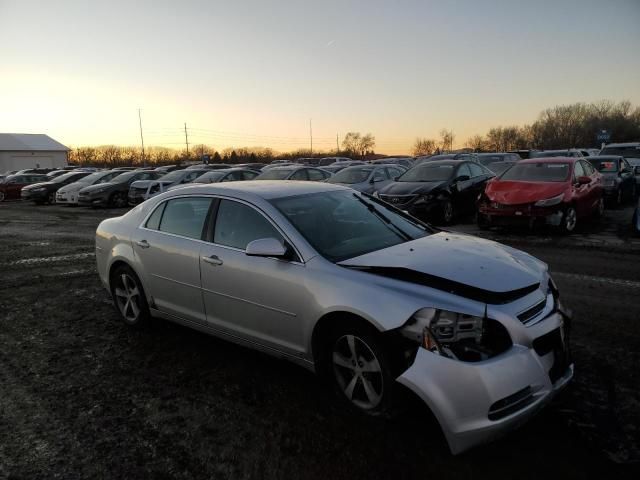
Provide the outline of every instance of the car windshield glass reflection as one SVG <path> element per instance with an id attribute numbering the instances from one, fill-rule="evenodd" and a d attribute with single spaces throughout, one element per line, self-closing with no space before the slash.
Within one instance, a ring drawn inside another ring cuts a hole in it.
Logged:
<path id="1" fill-rule="evenodd" d="M 342 170 L 333 176 L 329 181 L 332 183 L 336 183 L 353 184 L 360 183 L 366 181 L 370 174 L 373 170 L 373 168 L 361 167 L 353 167 Z"/>
<path id="2" fill-rule="evenodd" d="M 339 191 L 297 196 L 271 200 L 272 204 L 282 212 L 292 224 L 319 253 L 330 261 L 338 262 L 425 236 L 431 232 L 426 227 L 413 221 L 374 199 L 363 197 L 350 191 Z"/>
<path id="3" fill-rule="evenodd" d="M 398 178 L 398 182 L 421 182 L 444 181 L 450 179 L 453 173 L 454 166 L 449 164 L 434 164 L 426 163 L 411 169 Z"/>
<path id="4" fill-rule="evenodd" d="M 505 172 L 500 178 L 501 180 L 518 181 L 562 182 L 566 181 L 570 171 L 569 164 L 565 163 L 517 163 Z"/>

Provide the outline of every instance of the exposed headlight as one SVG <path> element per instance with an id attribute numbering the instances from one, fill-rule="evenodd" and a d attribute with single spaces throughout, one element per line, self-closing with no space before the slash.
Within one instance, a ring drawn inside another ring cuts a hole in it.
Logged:
<path id="1" fill-rule="evenodd" d="M 453 359 L 471 362 L 485 360 L 505 351 L 512 346 L 511 338 L 504 326 L 495 320 L 450 311 L 431 308 L 425 308 L 415 313 L 411 319 L 399 330 L 403 336 L 415 342 L 423 348 L 431 352 Z"/>
<path id="2" fill-rule="evenodd" d="M 562 202 L 562 201 L 564 197 L 564 193 L 563 193 L 556 196 L 546 199 L 537 201 L 534 205 L 538 207 L 548 207 L 556 205 Z"/>

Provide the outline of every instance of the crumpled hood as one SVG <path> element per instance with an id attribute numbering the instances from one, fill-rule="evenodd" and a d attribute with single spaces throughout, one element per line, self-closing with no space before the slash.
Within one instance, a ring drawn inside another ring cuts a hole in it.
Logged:
<path id="1" fill-rule="evenodd" d="M 400 195 L 423 194 L 429 193 L 447 183 L 443 181 L 438 181 L 434 182 L 393 182 L 380 190 L 378 194 L 387 195 Z"/>
<path id="2" fill-rule="evenodd" d="M 419 283 L 491 303 L 503 303 L 508 301 L 511 293 L 527 290 L 533 292 L 546 277 L 547 265 L 526 253 L 491 241 L 472 236 L 447 232 L 440 232 L 435 234 L 340 262 L 338 264 L 410 282 Z M 464 294 L 470 290 L 471 294 Z"/>
<path id="3" fill-rule="evenodd" d="M 490 201 L 508 205 L 512 205 L 532 203 L 559 195 L 566 190 L 567 184 L 563 182 L 535 182 L 513 181 L 505 181 L 495 180 L 488 183 L 485 192 Z"/>

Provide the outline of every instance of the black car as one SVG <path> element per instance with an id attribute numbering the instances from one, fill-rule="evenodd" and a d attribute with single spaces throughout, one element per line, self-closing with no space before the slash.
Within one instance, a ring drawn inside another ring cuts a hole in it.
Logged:
<path id="1" fill-rule="evenodd" d="M 452 223 L 456 216 L 460 214 L 474 212 L 478 195 L 483 191 L 487 181 L 494 176 L 492 172 L 478 164 L 467 160 L 443 160 L 427 162 L 416 166 L 404 173 L 394 182 L 381 189 L 376 195 L 382 200 L 420 219 L 446 223 Z"/>
<path id="2" fill-rule="evenodd" d="M 42 204 L 47 203 L 51 204 L 55 203 L 55 197 L 57 190 L 64 186 L 77 181 L 93 172 L 81 171 L 80 172 L 72 171 L 70 172 L 66 172 L 51 179 L 45 182 L 33 184 L 23 188 L 21 191 L 21 198 L 24 200 L 31 200 L 38 204 Z"/>
<path id="3" fill-rule="evenodd" d="M 126 171 L 106 183 L 88 186 L 80 190 L 78 194 L 78 204 L 86 206 L 108 206 L 121 208 L 127 206 L 128 201 L 127 197 L 130 186 L 133 182 L 140 180 L 154 180 L 159 178 L 164 175 L 160 172 L 148 170 L 135 170 L 133 171 Z"/>
<path id="4" fill-rule="evenodd" d="M 382 164 L 389 165 L 391 164 L 400 165 L 409 170 L 414 164 L 414 157 L 386 157 L 388 158 L 383 158 L 371 161 L 370 164 Z"/>
<path id="5" fill-rule="evenodd" d="M 604 197 L 610 200 L 616 205 L 620 205 L 626 199 L 631 199 L 635 198 L 636 192 L 636 186 L 635 173 L 633 168 L 623 156 L 606 155 L 592 156 L 587 158 L 593 167 L 603 175 Z"/>
<path id="6" fill-rule="evenodd" d="M 429 155 L 421 156 L 417 157 L 413 165 L 416 166 L 423 163 L 444 160 L 472 160 L 476 154 L 462 153 L 451 154 L 447 154 Z"/>

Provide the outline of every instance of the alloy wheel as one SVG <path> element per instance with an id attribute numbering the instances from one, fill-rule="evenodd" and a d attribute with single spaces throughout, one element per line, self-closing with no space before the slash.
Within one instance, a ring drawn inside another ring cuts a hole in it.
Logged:
<path id="1" fill-rule="evenodd" d="M 339 387 L 350 402 L 361 409 L 368 410 L 377 407 L 383 399 L 384 385 L 383 374 L 381 365 L 373 351 L 363 339 L 357 336 L 349 334 L 338 338 L 333 348 L 332 357 L 334 375 Z"/>
<path id="2" fill-rule="evenodd" d="M 0 202 L 4 201 L 5 197 L 5 193 L 4 192 L 0 192 Z"/>
<path id="3" fill-rule="evenodd" d="M 123 272 L 119 277 L 118 284 L 115 288 L 115 295 L 117 304 L 120 311 L 125 320 L 132 323 L 135 323 L 140 315 L 141 310 L 140 295 L 140 291 L 137 286 L 136 281 L 129 275 Z"/>
<path id="4" fill-rule="evenodd" d="M 602 198 L 600 198 L 597 208 L 597 216 L 600 217 L 604 214 L 605 205 L 604 204 L 604 199 Z"/>
<path id="5" fill-rule="evenodd" d="M 126 206 L 127 199 L 126 198 L 122 193 L 119 192 L 114 195 L 113 200 L 113 205 L 116 207 L 121 208 L 125 206 Z"/>
<path id="6" fill-rule="evenodd" d="M 47 198 L 47 202 L 52 205 L 55 203 L 55 195 L 52 191 L 51 193 L 49 193 Z"/>

